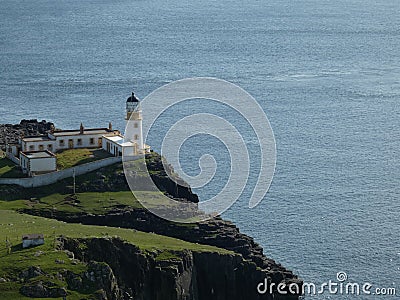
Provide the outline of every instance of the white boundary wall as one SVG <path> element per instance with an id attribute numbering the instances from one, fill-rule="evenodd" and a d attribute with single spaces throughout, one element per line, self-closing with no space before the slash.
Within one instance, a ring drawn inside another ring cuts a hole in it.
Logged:
<path id="1" fill-rule="evenodd" d="M 75 174 L 76 176 L 84 174 L 106 166 L 108 166 L 116 163 L 122 161 L 122 157 L 111 157 L 80 165 L 70 168 L 45 174 L 35 176 L 28 178 L 0 178 L 0 184 L 14 184 L 19 185 L 26 188 L 33 187 L 38 187 L 51 184 L 63 179 L 73 176 L 73 171 L 75 168 Z"/>
<path id="2" fill-rule="evenodd" d="M 15 163 L 19 166 L 20 164 L 20 160 L 16 157 L 13 155 L 9 153 L 8 154 L 7 152 L 6 157 Z"/>

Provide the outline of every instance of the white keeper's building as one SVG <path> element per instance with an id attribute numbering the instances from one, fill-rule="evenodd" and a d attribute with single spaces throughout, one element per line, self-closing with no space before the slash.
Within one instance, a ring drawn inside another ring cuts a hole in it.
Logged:
<path id="1" fill-rule="evenodd" d="M 108 128 L 84 128 L 82 122 L 78 130 L 59 130 L 51 129 L 46 135 L 21 137 L 18 144 L 6 145 L 6 152 L 8 157 L 15 162 L 18 162 L 24 172 L 30 175 L 55 171 L 56 169 L 56 155 L 53 153 L 67 149 L 90 148 L 101 148 L 114 156 L 134 156 L 150 152 L 150 146 L 144 144 L 142 130 L 142 113 L 140 105 L 140 100 L 132 93 L 126 102 L 126 114 L 125 119 L 129 126 L 129 136 L 124 136 L 117 130 L 112 130 L 112 125 L 110 122 Z"/>
<path id="2" fill-rule="evenodd" d="M 127 133 L 129 136 L 124 136 L 120 134 L 111 136 L 112 135 L 105 136 L 103 141 L 102 148 L 106 151 L 116 156 L 135 156 L 141 154 L 150 152 L 150 146 L 144 144 L 143 140 L 142 125 L 142 112 L 139 99 L 133 94 L 127 99 L 126 104 L 126 114 L 125 119 L 127 123 L 127 127 L 128 129 Z"/>
<path id="3" fill-rule="evenodd" d="M 38 174 L 51 172 L 57 170 L 57 163 L 55 154 L 51 152 L 46 150 L 47 151 L 29 151 L 20 153 L 20 165 L 24 173 L 27 173 L 30 177 L 34 174 Z"/>

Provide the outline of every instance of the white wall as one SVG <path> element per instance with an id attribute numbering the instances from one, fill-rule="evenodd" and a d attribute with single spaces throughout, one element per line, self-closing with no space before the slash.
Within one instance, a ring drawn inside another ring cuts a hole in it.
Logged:
<path id="1" fill-rule="evenodd" d="M 111 154 L 115 156 L 121 156 L 122 155 L 122 151 L 123 147 L 119 144 L 113 141 L 111 141 L 105 138 L 103 138 L 102 149 Z M 109 144 L 110 149 L 107 149 L 107 144 Z M 121 155 L 120 154 L 121 152 Z"/>
<path id="2" fill-rule="evenodd" d="M 20 161 L 16 156 L 15 157 L 13 153 L 8 153 L 7 151 L 6 156 L 6 157 L 15 163 L 15 164 L 20 165 Z"/>
<path id="3" fill-rule="evenodd" d="M 130 147 L 123 147 L 123 156 L 132 156 L 136 155 L 134 153 L 134 147 L 132 146 L 128 146 Z"/>
<path id="4" fill-rule="evenodd" d="M 125 135 L 125 139 L 130 141 L 135 142 L 138 144 L 138 150 L 140 150 L 144 149 L 143 139 L 142 126 L 142 121 L 141 119 L 137 120 L 132 119 L 128 121 L 127 128 Z M 137 124 L 137 127 L 135 127 L 135 124 Z M 135 139 L 135 136 L 137 136 L 137 139 Z"/>
<path id="5" fill-rule="evenodd" d="M 57 167 L 56 166 L 56 157 L 47 157 L 45 158 L 38 158 L 30 159 L 30 164 L 29 171 L 32 172 L 38 172 L 55 171 Z"/>
<path id="6" fill-rule="evenodd" d="M 106 166 L 114 164 L 121 161 L 121 157 L 112 157 L 104 159 L 76 166 L 76 167 L 41 175 L 34 176 L 29 178 L 0 178 L 0 184 L 14 184 L 29 188 L 30 187 L 37 187 L 51 184 L 65 178 L 72 177 L 73 173 L 73 169 L 75 169 L 75 174 L 78 176 L 98 169 Z M 131 158 L 132 160 L 139 159 L 139 156 Z"/>
<path id="7" fill-rule="evenodd" d="M 52 152 L 56 152 L 60 150 L 69 149 L 69 140 L 73 140 L 73 148 L 101 148 L 101 144 L 99 144 L 99 139 L 105 134 L 90 134 L 80 135 L 62 136 L 58 136 L 55 140 L 45 141 L 22 141 L 22 151 L 29 151 L 48 150 Z M 55 138 L 53 135 L 49 134 L 49 138 Z M 43 145 L 43 149 L 39 149 L 39 145 Z M 92 137 L 94 143 L 89 143 Z M 61 139 L 65 143 L 60 144 Z M 47 147 L 51 144 L 51 148 Z M 29 147 L 32 146 L 32 148 Z"/>
<path id="8" fill-rule="evenodd" d="M 31 247 L 32 246 L 43 245 L 44 243 L 44 239 L 35 239 L 31 240 L 23 240 L 23 248 Z"/>
<path id="9" fill-rule="evenodd" d="M 20 154 L 20 165 L 22 169 L 23 173 L 27 173 L 29 170 L 29 159 L 25 156 Z"/>
<path id="10" fill-rule="evenodd" d="M 56 142 L 51 140 L 52 141 L 34 141 L 36 142 L 30 141 L 27 142 L 23 141 L 22 144 L 22 151 L 31 151 L 48 150 L 52 152 L 57 151 L 55 150 L 56 144 Z M 43 145 L 43 149 L 41 149 L 40 150 L 39 145 Z M 51 145 L 50 149 L 49 146 L 49 145 Z"/>
<path id="11" fill-rule="evenodd" d="M 69 144 L 69 140 L 73 140 L 73 148 L 101 148 L 101 144 L 99 145 L 98 139 L 102 137 L 104 135 L 102 134 L 95 134 L 91 135 L 81 135 L 65 136 L 61 136 L 57 137 L 55 148 L 56 149 L 55 151 L 61 150 L 68 149 L 70 148 Z M 90 142 L 91 137 L 92 138 L 94 139 L 94 143 L 92 145 Z M 59 143 L 62 139 L 64 141 L 63 145 Z M 80 144 L 78 144 L 78 143 L 80 139 Z"/>

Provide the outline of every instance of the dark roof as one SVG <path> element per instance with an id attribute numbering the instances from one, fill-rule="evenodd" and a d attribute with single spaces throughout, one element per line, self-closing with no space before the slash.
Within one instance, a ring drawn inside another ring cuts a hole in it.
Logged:
<path id="1" fill-rule="evenodd" d="M 108 129 L 110 128 L 85 128 L 83 132 L 84 136 L 85 135 L 106 134 L 115 131 Z M 77 135 L 81 135 L 81 130 L 80 129 L 76 130 L 62 130 L 56 131 L 50 134 L 56 137 L 63 136 Z"/>
<path id="2" fill-rule="evenodd" d="M 44 234 L 25 234 L 27 235 L 23 235 L 22 238 L 24 240 L 40 239 L 44 239 Z"/>
<path id="3" fill-rule="evenodd" d="M 51 139 L 46 135 L 42 135 L 38 136 L 30 136 L 24 137 L 21 139 L 25 142 L 29 142 L 42 141 L 50 141 Z"/>
<path id="4" fill-rule="evenodd" d="M 127 99 L 127 102 L 139 102 L 140 100 L 135 96 L 133 92 L 132 92 L 131 96 Z"/>

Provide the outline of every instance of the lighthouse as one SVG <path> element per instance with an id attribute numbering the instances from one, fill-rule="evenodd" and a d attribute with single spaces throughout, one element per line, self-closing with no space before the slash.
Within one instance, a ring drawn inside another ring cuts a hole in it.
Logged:
<path id="1" fill-rule="evenodd" d="M 134 151 L 136 154 L 144 150 L 143 135 L 142 130 L 142 112 L 140 104 L 140 100 L 136 97 L 134 93 L 132 92 L 131 96 L 127 99 L 126 104 L 126 115 L 125 119 L 127 122 L 128 134 L 125 135 L 125 141 L 128 142 L 128 141 L 134 144 Z"/>

